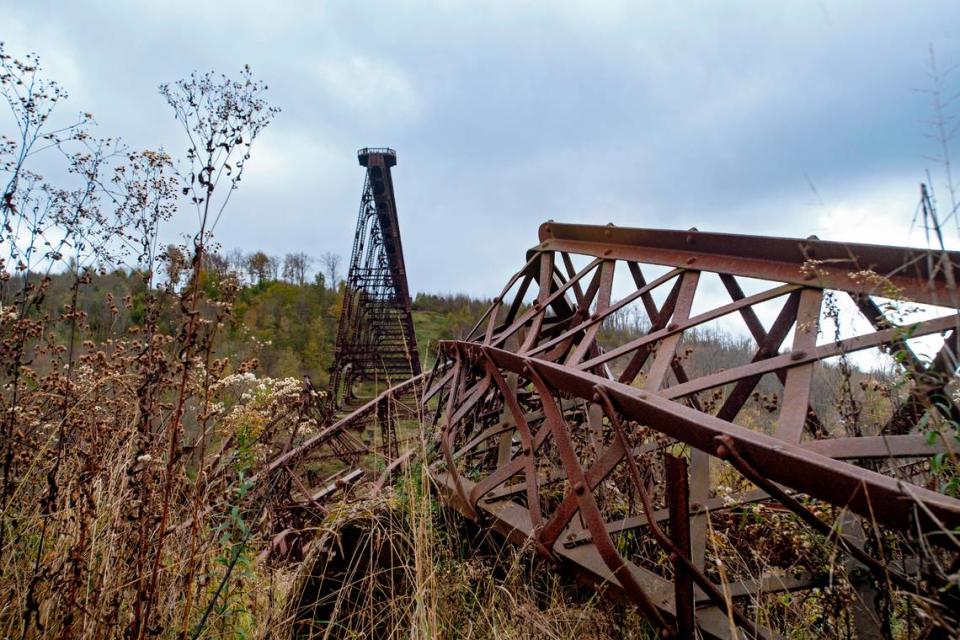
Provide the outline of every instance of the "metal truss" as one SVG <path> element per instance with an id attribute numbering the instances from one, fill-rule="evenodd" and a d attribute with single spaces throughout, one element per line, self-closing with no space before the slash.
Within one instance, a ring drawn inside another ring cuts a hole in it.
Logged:
<path id="1" fill-rule="evenodd" d="M 411 312 L 411 301 L 408 287 L 390 168 L 397 163 L 394 150 L 363 148 L 358 153 L 359 164 L 366 167 L 366 174 L 336 340 L 334 364 L 331 370 L 329 397 L 331 413 L 348 401 L 352 400 L 354 384 L 363 381 L 374 381 L 392 384 L 420 374 L 420 364 Z"/>
<path id="2" fill-rule="evenodd" d="M 275 535 L 271 548 L 291 558 L 302 551 L 301 533 L 323 516 L 326 503 L 365 479 L 363 460 L 376 455 L 390 472 L 396 468 L 400 445 L 396 431 L 397 421 L 416 414 L 416 401 L 411 408 L 407 402 L 422 386 L 423 379 L 412 320 L 411 308 L 390 168 L 397 164 L 394 150 L 365 148 L 358 151 L 359 164 L 367 169 L 348 274 L 345 282 L 328 395 L 322 402 L 308 381 L 303 396 L 303 412 L 316 418 L 320 430 L 296 446 L 291 445 L 252 480 L 273 483 L 276 506 Z M 361 401 L 354 394 L 356 385 L 372 381 L 375 397 Z M 333 459 L 340 463 L 331 475 L 328 462 Z M 372 433 L 365 437 L 356 435 L 372 428 Z M 378 481 L 385 483 L 388 473 Z"/>
<path id="3" fill-rule="evenodd" d="M 330 420 L 325 408 L 319 405 L 316 394 L 308 384 L 301 397 L 303 414 L 328 419 L 317 431 L 295 446 L 290 446 L 250 479 L 252 484 L 271 487 L 273 517 L 270 521 L 273 535 L 268 554 L 278 558 L 302 560 L 306 539 L 324 517 L 330 501 L 343 498 L 358 485 L 364 484 L 376 491 L 383 487 L 410 457 L 409 452 L 401 452 L 394 427 L 399 419 L 407 419 L 416 414 L 416 404 L 409 406 L 410 398 L 421 392 L 427 373 L 421 373 L 389 388 L 363 403 Z M 371 457 L 382 462 L 383 468 L 376 477 L 369 477 L 370 464 L 362 465 L 362 459 Z M 357 434 L 372 428 L 373 436 L 364 442 Z M 327 464 L 331 460 L 337 461 L 336 470 L 331 473 Z"/>
<path id="4" fill-rule="evenodd" d="M 528 545 L 611 593 L 636 605 L 668 637 L 713 636 L 776 637 L 751 611 L 764 594 L 809 589 L 821 583 L 822 575 L 780 573 L 771 565 L 760 575 L 742 570 L 730 558 L 747 557 L 756 540 L 736 533 L 752 508 L 787 515 L 816 533 L 854 569 L 894 589 L 925 596 L 937 612 L 954 606 L 936 595 L 944 573 L 923 559 L 945 556 L 957 566 L 960 501 L 945 494 L 930 460 L 956 460 L 958 411 L 949 389 L 957 367 L 957 280 L 960 254 L 797 239 L 547 223 L 540 227 L 540 241 L 465 341 L 442 341 L 438 361 L 426 384 L 422 410 L 437 439 L 437 458 L 431 467 L 445 501 L 466 515 L 486 523 L 519 545 Z M 890 410 L 871 422 L 854 413 L 828 411 L 816 392 L 818 375 L 850 385 L 850 358 L 869 349 L 893 358 L 905 384 L 885 400 Z M 738 322 L 753 346 L 752 358 L 738 363 L 693 363 L 699 332 L 723 322 Z M 887 562 L 872 542 L 888 532 L 916 551 L 916 562 Z M 643 328 L 618 343 L 609 339 L 609 327 L 630 310 Z M 924 357 L 915 343 L 933 339 L 939 344 L 937 355 Z M 919 304 L 924 311 L 895 317 L 904 300 Z"/>

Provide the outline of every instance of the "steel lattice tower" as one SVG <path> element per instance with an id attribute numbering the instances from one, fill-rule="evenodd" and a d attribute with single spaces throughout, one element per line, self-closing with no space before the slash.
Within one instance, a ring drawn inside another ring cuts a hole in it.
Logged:
<path id="1" fill-rule="evenodd" d="M 329 399 L 334 410 L 353 397 L 353 384 L 364 381 L 380 381 L 392 384 L 422 373 L 412 319 L 411 306 L 390 167 L 396 165 L 396 151 L 386 148 L 363 148 L 358 153 L 359 164 L 367 169 L 336 340 L 334 365 L 331 370 Z"/>

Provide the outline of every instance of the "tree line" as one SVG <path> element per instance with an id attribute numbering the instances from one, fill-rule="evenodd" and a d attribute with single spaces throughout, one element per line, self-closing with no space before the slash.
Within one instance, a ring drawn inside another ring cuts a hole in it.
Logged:
<path id="1" fill-rule="evenodd" d="M 340 267 L 342 260 L 341 255 L 328 251 L 317 257 L 301 252 L 287 253 L 281 257 L 269 254 L 261 250 L 246 252 L 240 249 L 234 249 L 225 253 L 210 251 L 204 255 L 204 270 L 221 278 L 232 273 L 244 284 L 260 284 L 275 281 L 282 281 L 300 286 L 307 284 L 312 279 L 317 285 L 337 289 L 341 281 Z M 167 264 L 182 264 L 185 258 L 180 247 L 170 245 L 167 249 Z"/>

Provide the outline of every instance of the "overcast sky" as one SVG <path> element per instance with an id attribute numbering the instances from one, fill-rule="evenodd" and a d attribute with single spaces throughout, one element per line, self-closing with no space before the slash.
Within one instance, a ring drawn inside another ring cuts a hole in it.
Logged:
<path id="1" fill-rule="evenodd" d="M 72 110 L 94 112 L 100 135 L 121 137 L 135 148 L 159 147 L 181 156 L 186 144 L 156 86 L 207 69 L 233 74 L 245 64 L 270 85 L 269 99 L 284 110 L 256 143 L 245 179 L 216 231 L 226 249 L 349 253 L 363 179 L 355 154 L 360 146 L 391 146 L 399 152 L 394 177 L 411 290 L 493 295 L 523 261 L 523 250 L 536 242 L 537 226 L 548 220 L 796 236 L 923 245 L 923 231 L 910 228 L 926 168 L 934 172 L 938 193 L 946 200 L 936 142 L 928 138 L 929 97 L 915 90 L 928 87 L 929 44 L 943 68 L 960 62 L 960 2 L 643 2 L 346 0 L 338 2 L 153 0 L 105 2 L 0 0 L 0 36 L 10 53 L 37 52 L 52 76 L 70 89 Z M 188 230 L 193 216 L 187 211 L 167 231 Z M 950 89 L 960 91 L 960 71 Z"/>

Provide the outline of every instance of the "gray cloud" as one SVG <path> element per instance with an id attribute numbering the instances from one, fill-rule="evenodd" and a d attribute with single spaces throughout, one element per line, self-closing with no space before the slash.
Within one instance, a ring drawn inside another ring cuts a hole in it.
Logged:
<path id="1" fill-rule="evenodd" d="M 928 43 L 933 43 L 943 64 L 960 62 L 960 6 L 955 2 L 919 2 L 769 3 L 485 2 L 446 1 L 319 3 L 76 2 L 0 0 L 6 20 L 0 35 L 13 50 L 36 50 L 72 93 L 72 108 L 94 111 L 105 135 L 119 135 L 135 146 L 159 146 L 178 153 L 184 144 L 156 88 L 158 83 L 210 68 L 229 73 L 248 63 L 270 84 L 272 100 L 285 110 L 255 148 L 250 173 L 217 232 L 224 246 L 273 251 L 348 252 L 363 177 L 353 155 L 359 146 L 391 145 L 400 153 L 395 178 L 412 289 L 492 294 L 515 267 L 544 219 L 671 227 L 883 241 L 922 242 L 922 233 L 909 231 L 919 182 L 934 150 L 921 122 L 931 114 L 923 94 Z M 824 204 L 816 204 L 805 175 L 816 185 Z"/>

